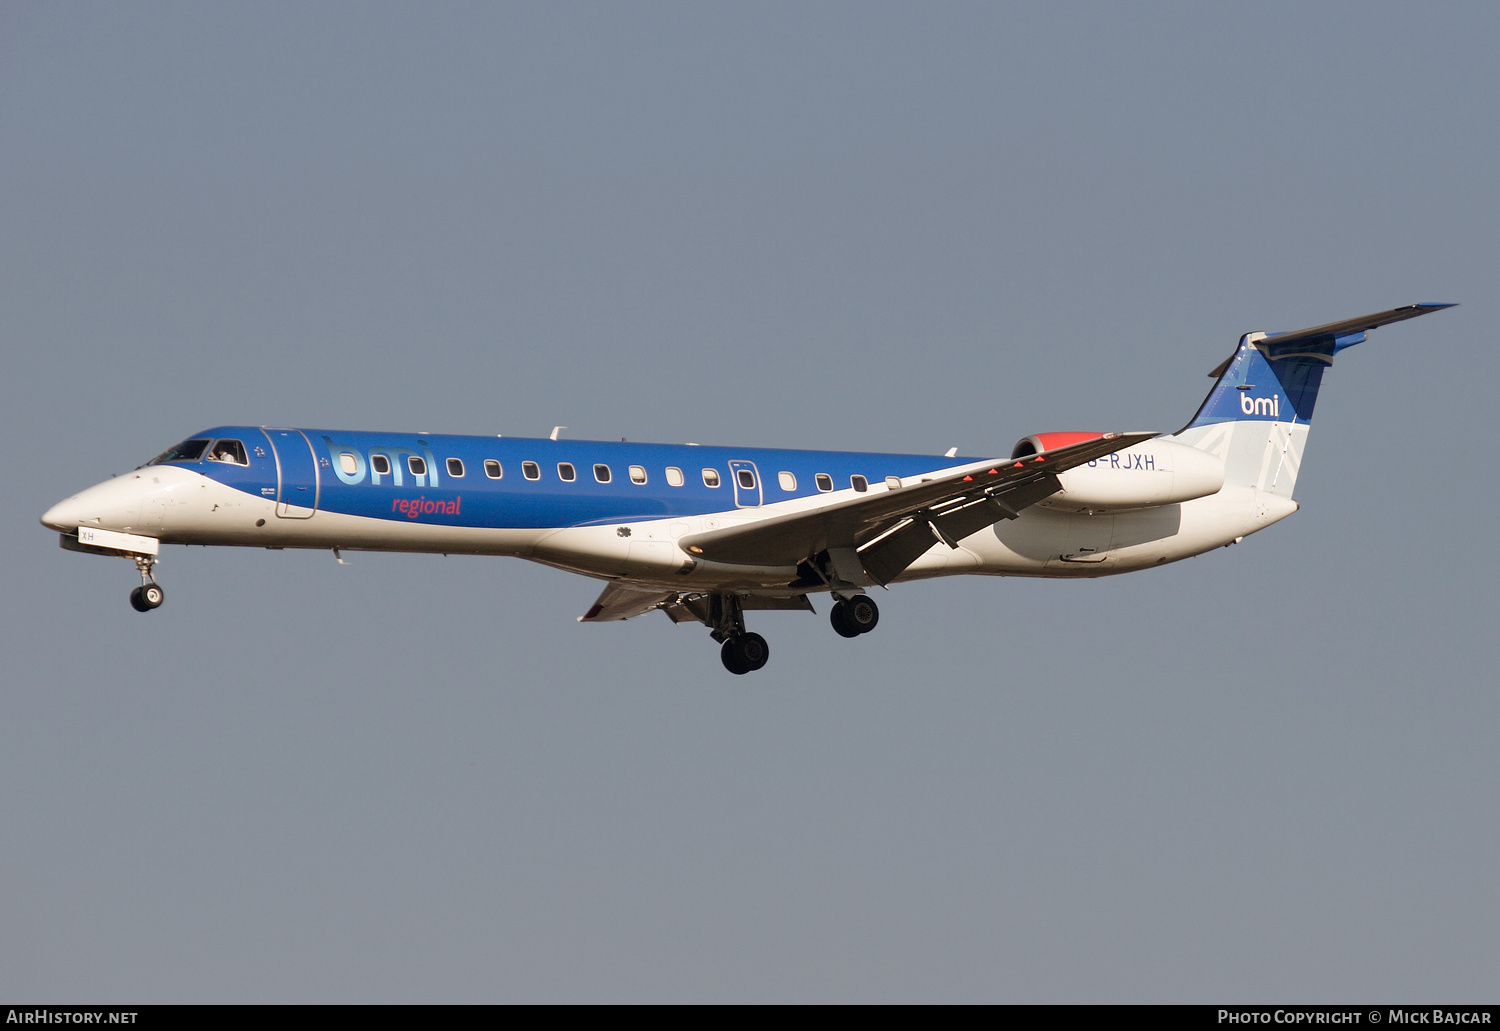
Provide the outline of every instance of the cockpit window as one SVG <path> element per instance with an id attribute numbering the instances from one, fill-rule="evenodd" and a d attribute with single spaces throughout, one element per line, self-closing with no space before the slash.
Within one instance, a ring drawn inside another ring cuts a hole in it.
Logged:
<path id="1" fill-rule="evenodd" d="M 161 464 L 171 462 L 198 461 L 209 443 L 207 439 L 194 439 L 187 440 L 169 449 L 150 461 L 147 465 Z"/>
<path id="2" fill-rule="evenodd" d="M 215 442 L 208 455 L 208 460 L 224 463 L 245 466 L 249 464 L 243 443 L 238 440 L 222 439 Z"/>

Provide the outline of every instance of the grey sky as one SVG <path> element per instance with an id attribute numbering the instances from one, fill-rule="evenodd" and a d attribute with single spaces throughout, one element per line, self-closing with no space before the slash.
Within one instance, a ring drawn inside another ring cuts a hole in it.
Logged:
<path id="1" fill-rule="evenodd" d="M 1494 1000 L 1500 987 L 1500 851 L 1493 437 L 1500 14 L 1493 5 L 647 5 L 11 5 L 0 7 L 0 316 L 4 523 L 15 546 L 0 628 L 0 997 L 63 1001 L 980 1000 L 1022 1001 Z M 1188 419 L 1240 332 L 1297 328 L 1418 300 L 1462 307 L 1375 332 L 1325 379 L 1294 517 L 1237 547 L 1152 572 L 1094 582 L 950 579 L 883 593 L 879 632 L 848 642 L 805 613 L 759 616 L 773 659 L 753 678 L 728 677 L 707 634 L 657 617 L 580 627 L 597 584 L 516 561 L 169 548 L 159 569 L 168 604 L 146 618 L 129 609 L 130 565 L 61 552 L 36 518 L 51 503 L 217 422 L 276 424 L 582 437 L 1000 454 L 1026 433 L 1054 429 L 1174 429 Z"/>

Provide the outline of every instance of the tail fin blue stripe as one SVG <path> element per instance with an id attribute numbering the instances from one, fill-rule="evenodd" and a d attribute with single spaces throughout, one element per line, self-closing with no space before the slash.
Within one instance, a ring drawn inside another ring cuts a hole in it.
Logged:
<path id="1" fill-rule="evenodd" d="M 1246 336 L 1188 427 L 1235 421 L 1275 421 L 1308 423 L 1312 415 L 1324 370 L 1331 362 L 1334 351 L 1334 337 L 1315 343 L 1303 339 L 1284 349 L 1289 353 L 1277 354 L 1277 347 L 1264 340 L 1253 342 Z M 1273 354 L 1269 361 L 1260 347 L 1265 347 Z"/>
<path id="2" fill-rule="evenodd" d="M 1274 335 L 1247 334 L 1226 366 L 1222 367 L 1213 388 L 1188 427 L 1233 421 L 1253 421 L 1310 422 L 1325 367 L 1332 364 L 1334 354 L 1364 341 L 1367 330 L 1454 306 L 1449 304 L 1417 304 L 1302 330 Z"/>

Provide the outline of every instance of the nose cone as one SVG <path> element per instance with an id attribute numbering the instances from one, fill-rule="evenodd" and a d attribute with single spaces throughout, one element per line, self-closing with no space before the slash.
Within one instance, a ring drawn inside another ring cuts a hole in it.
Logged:
<path id="1" fill-rule="evenodd" d="M 79 502 L 78 496 L 74 495 L 50 507 L 41 517 L 41 523 L 48 528 L 62 532 L 74 530 L 80 525 L 83 507 Z"/>
<path id="2" fill-rule="evenodd" d="M 48 527 L 63 532 L 74 530 L 81 525 L 131 533 L 139 523 L 143 498 L 157 487 L 154 481 L 143 481 L 139 474 L 132 473 L 96 484 L 54 505 L 43 514 L 40 521 Z"/>

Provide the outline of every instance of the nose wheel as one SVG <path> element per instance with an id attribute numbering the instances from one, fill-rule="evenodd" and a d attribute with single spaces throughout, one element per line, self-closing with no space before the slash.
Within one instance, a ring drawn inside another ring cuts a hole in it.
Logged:
<path id="1" fill-rule="evenodd" d="M 867 596 L 860 594 L 838 601 L 833 607 L 830 614 L 830 622 L 837 633 L 846 638 L 853 638 L 873 630 L 879 621 L 879 610 L 874 601 Z"/>
<path id="2" fill-rule="evenodd" d="M 154 580 L 152 570 L 156 561 L 155 556 L 135 556 L 135 560 L 142 579 L 142 584 L 130 592 L 130 604 L 138 612 L 148 612 L 160 606 L 164 600 L 164 591 Z"/>
<path id="3" fill-rule="evenodd" d="M 164 600 L 164 593 L 161 587 L 153 582 L 133 589 L 130 594 L 130 603 L 135 610 L 141 612 L 147 612 L 160 606 Z"/>

